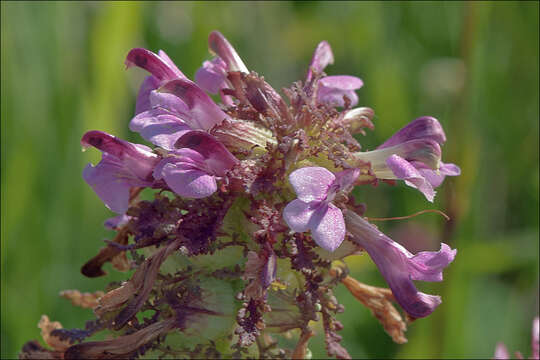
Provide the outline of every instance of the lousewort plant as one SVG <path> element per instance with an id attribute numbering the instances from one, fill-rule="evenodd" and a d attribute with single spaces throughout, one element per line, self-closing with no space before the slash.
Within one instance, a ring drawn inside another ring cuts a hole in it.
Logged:
<path id="1" fill-rule="evenodd" d="M 81 268 L 87 277 L 105 276 L 102 266 L 108 262 L 118 271 L 133 271 L 127 282 L 111 284 L 104 292 L 84 293 L 72 289 L 61 293 L 75 305 L 93 309 L 96 317 L 80 329 L 69 330 L 43 316 L 39 325 L 49 349 L 32 340 L 23 347 L 21 357 L 76 358 L 195 357 L 310 358 L 308 344 L 315 331 L 323 332 L 328 356 L 350 359 L 338 333 L 343 327 L 335 315 L 344 311 L 332 291 L 340 282 L 373 314 L 396 343 L 406 343 L 405 330 L 409 321 L 430 315 L 441 302 L 441 297 L 420 292 L 412 281 L 442 281 L 442 270 L 454 259 L 457 251 L 442 243 L 439 251 L 408 252 L 363 217 L 366 207 L 349 194 L 357 186 L 403 181 L 432 201 L 445 176 L 460 175 L 458 166 L 441 162 L 441 147 L 446 139 L 440 123 L 432 117 L 421 117 L 409 123 L 373 151 L 363 151 L 354 135 L 373 128 L 373 109 L 359 106 L 356 92 L 364 83 L 357 77 L 344 75 L 328 76 L 322 71 L 334 61 L 329 43 L 322 41 L 316 48 L 304 81 L 295 82 L 280 95 L 259 74 L 249 70 L 229 42 L 217 31 L 209 35 L 209 47 L 215 58 L 202 64 L 193 81 L 187 78 L 163 51 L 155 53 L 138 47 L 127 53 L 126 67 L 139 67 L 151 73 L 141 85 L 136 104 L 136 114 L 128 126 L 156 147 L 131 143 L 97 130 L 85 133 L 81 141 L 83 148 L 93 147 L 103 152 L 100 163 L 86 166 L 82 176 L 108 208 L 119 215 L 105 222 L 117 235 Z M 389 289 L 366 285 L 349 276 L 344 257 L 366 251 L 387 281 Z M 152 201 L 140 200 L 139 193 L 146 188 L 155 189 Z M 88 340 L 102 331 L 106 340 Z M 214 94 L 222 100 L 218 105 L 208 94 Z"/>

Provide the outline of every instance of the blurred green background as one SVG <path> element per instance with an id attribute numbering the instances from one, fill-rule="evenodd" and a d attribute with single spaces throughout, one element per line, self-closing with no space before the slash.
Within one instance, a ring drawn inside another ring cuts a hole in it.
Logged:
<path id="1" fill-rule="evenodd" d="M 262 74 L 277 89 L 303 78 L 317 42 L 328 39 L 335 54 L 336 64 L 326 69 L 329 74 L 348 74 L 360 76 L 366 84 L 359 92 L 360 104 L 374 108 L 376 129 L 361 140 L 370 150 L 402 126 L 422 114 L 439 118 L 448 135 L 443 160 L 461 165 L 463 176 L 446 179 L 433 205 L 426 202 L 421 194 L 405 185 L 368 187 L 357 190 L 357 196 L 368 204 L 368 217 L 400 216 L 428 208 L 441 209 L 452 217 L 451 223 L 431 213 L 406 221 L 377 223 L 383 230 L 412 249 L 437 249 L 441 240 L 458 249 L 456 260 L 445 272 L 444 283 L 417 283 L 423 291 L 442 295 L 443 303 L 432 316 L 410 324 L 407 345 L 394 345 L 374 318 L 341 286 L 337 296 L 345 305 L 343 342 L 354 357 L 449 358 L 492 357 L 496 341 L 504 341 L 511 351 L 518 349 L 529 356 L 531 320 L 538 314 L 539 126 L 539 2 L 435 2 L 386 3 L 372 2 L 196 2 L 165 3 L 1 2 L 1 154 L 2 158 L 1 247 L 1 357 L 14 358 L 25 341 L 40 338 L 37 324 L 42 313 L 70 328 L 84 326 L 92 311 L 73 307 L 57 295 L 62 289 L 99 290 L 112 279 L 124 279 L 126 275 L 112 272 L 104 279 L 85 279 L 78 270 L 112 234 L 101 225 L 111 214 L 80 177 L 85 164 L 100 160 L 98 151 L 80 152 L 80 136 L 89 129 L 99 129 L 136 142 L 141 140 L 126 127 L 133 114 L 136 93 L 145 72 L 137 70 L 124 71 L 123 59 L 131 47 L 164 49 L 187 76 L 192 76 L 203 60 L 208 59 L 207 36 L 214 29 L 220 30 L 235 46 L 249 68 Z M 359 256 L 349 261 L 354 277 L 369 284 L 385 285 L 368 256 Z M 325 357 L 322 340 L 311 344 L 315 357 Z"/>

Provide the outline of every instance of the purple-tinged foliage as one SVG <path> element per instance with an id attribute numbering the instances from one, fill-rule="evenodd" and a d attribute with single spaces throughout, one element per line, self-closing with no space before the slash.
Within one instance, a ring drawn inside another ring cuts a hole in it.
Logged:
<path id="1" fill-rule="evenodd" d="M 430 202 L 445 176 L 459 175 L 459 167 L 441 162 L 441 146 L 447 139 L 438 120 L 425 116 L 410 123 L 373 151 L 362 152 L 358 137 L 352 136 L 373 128 L 374 110 L 364 106 L 353 108 L 359 101 L 356 91 L 364 85 L 361 79 L 348 75 L 325 75 L 325 68 L 335 60 L 328 42 L 319 43 L 313 55 L 304 81 L 295 82 L 280 95 L 263 77 L 248 69 L 232 45 L 216 30 L 208 38 L 209 49 L 215 57 L 204 62 L 191 82 L 165 53 L 136 48 L 127 53 L 125 66 L 142 68 L 149 73 L 140 87 L 130 128 L 156 147 L 134 144 L 99 131 L 88 131 L 81 140 L 83 147 L 94 146 L 103 153 L 100 163 L 85 167 L 83 177 L 110 210 L 121 215 L 106 220 L 105 226 L 117 232 L 80 270 L 87 277 L 105 276 L 104 266 L 108 261 L 116 271 L 132 271 L 123 282 L 110 284 L 105 292 L 90 293 L 92 300 L 83 306 L 93 308 L 96 320 L 84 330 L 65 330 L 55 321 L 42 333 L 49 350 L 31 341 L 24 346 L 21 357 L 48 358 L 133 358 L 141 356 L 183 358 L 285 358 L 308 357 L 313 323 L 320 321 L 328 356 L 350 359 L 338 333 L 344 326 L 334 317 L 345 310 L 334 295 L 334 288 L 341 283 L 374 314 L 395 342 L 405 343 L 406 319 L 428 316 L 441 302 L 440 297 L 419 292 L 413 281 L 442 281 L 442 270 L 452 262 L 457 252 L 443 243 L 439 251 L 419 251 L 415 256 L 362 218 L 367 208 L 350 193 L 358 186 L 399 179 L 423 192 Z M 348 276 L 345 261 L 337 271 L 334 260 L 342 260 L 366 250 L 391 288 L 372 287 Z M 295 347 L 287 347 L 279 333 L 296 330 L 301 335 Z M 102 341 L 87 341 L 87 336 L 102 330 L 110 331 L 111 337 Z M 138 196 L 144 188 L 154 190 L 153 200 L 142 200 Z M 408 316 L 401 316 L 392 303 L 397 302 Z M 216 104 L 209 94 L 220 94 L 221 102 Z"/>

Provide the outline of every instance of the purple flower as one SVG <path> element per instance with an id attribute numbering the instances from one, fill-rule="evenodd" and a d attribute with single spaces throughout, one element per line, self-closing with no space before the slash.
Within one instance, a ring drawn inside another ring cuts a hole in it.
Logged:
<path id="1" fill-rule="evenodd" d="M 440 250 L 436 252 L 430 251 L 420 252 L 414 255 L 385 235 L 374 226 L 350 210 L 346 210 L 345 215 L 347 229 L 352 235 L 354 241 L 368 252 L 388 284 L 396 300 L 407 313 L 416 319 L 430 315 L 441 302 L 440 297 L 419 292 L 414 285 L 413 280 L 430 281 L 443 281 L 442 270 L 452 262 L 458 250 L 453 250 L 447 245 L 442 242 Z"/>
<path id="2" fill-rule="evenodd" d="M 217 94 L 221 89 L 228 88 L 227 81 L 227 65 L 220 57 L 216 57 L 209 61 L 203 62 L 203 66 L 196 72 L 195 77 L 195 82 L 204 90 L 208 92 L 213 94 Z"/>
<path id="3" fill-rule="evenodd" d="M 167 100 L 166 104 L 161 102 L 153 108 L 143 112 L 134 117 L 130 124 L 130 129 L 141 134 L 143 138 L 167 150 L 174 150 L 174 144 L 182 135 L 191 130 L 202 130 L 207 131 L 224 120 L 229 118 L 213 101 L 206 93 L 190 80 L 184 79 L 175 79 L 164 84 L 155 94 L 170 96 L 159 98 L 163 101 Z"/>
<path id="4" fill-rule="evenodd" d="M 445 176 L 456 176 L 460 174 L 460 168 L 453 164 L 446 164 L 441 162 L 441 151 L 440 146 L 447 140 L 442 127 L 436 119 L 431 117 L 421 117 L 410 123 L 396 133 L 374 151 L 354 153 L 355 159 L 370 163 L 375 176 L 382 179 L 403 179 L 407 185 L 416 188 L 424 194 L 429 201 L 433 201 L 435 194 L 434 188 L 441 184 Z"/>
<path id="5" fill-rule="evenodd" d="M 211 52 L 217 55 L 213 60 L 203 62 L 203 66 L 195 73 L 195 80 L 198 85 L 207 92 L 215 94 L 220 93 L 224 105 L 233 105 L 231 97 L 223 93 L 224 89 L 232 88 L 227 77 L 228 72 L 232 72 L 237 71 L 245 73 L 249 73 L 249 71 L 241 59 L 236 51 L 223 35 L 219 31 L 214 31 L 209 36 L 208 42 Z"/>
<path id="6" fill-rule="evenodd" d="M 213 31 L 209 36 L 208 43 L 209 41 L 209 48 L 226 63 L 229 72 L 236 71 L 247 73 L 249 72 L 247 68 L 233 47 L 222 34 L 218 31 Z"/>
<path id="7" fill-rule="evenodd" d="M 184 135 L 176 142 L 175 146 L 180 149 L 171 151 L 156 167 L 153 174 L 156 179 L 163 179 L 172 190 L 179 195 L 188 198 L 202 198 L 212 195 L 217 189 L 216 178 L 224 177 L 229 169 L 239 161 L 222 144 L 213 137 L 207 133 L 202 131 L 191 131 Z"/>
<path id="8" fill-rule="evenodd" d="M 318 102 L 326 104 L 333 107 L 345 107 L 344 95 L 350 100 L 350 105 L 353 106 L 358 103 L 358 96 L 354 92 L 363 86 L 363 81 L 355 76 L 340 75 L 338 76 L 328 76 L 321 78 L 318 82 L 318 87 L 317 98 Z M 315 50 L 309 68 L 305 83 L 309 83 L 313 78 L 314 74 L 320 74 L 328 64 L 333 64 L 334 60 L 333 54 L 330 45 L 325 41 L 321 41 Z"/>
<path id="9" fill-rule="evenodd" d="M 119 139 L 109 134 L 99 131 L 89 131 L 82 137 L 81 142 L 84 149 L 92 145 L 103 152 L 102 159 L 96 166 L 88 164 L 83 171 L 83 177 L 109 209 L 120 214 L 126 213 L 129 203 L 129 192 L 132 187 L 143 187 L 152 186 L 154 180 L 152 174 L 155 166 L 161 158 L 153 153 L 151 149 L 143 145 L 135 144 Z"/>
<path id="10" fill-rule="evenodd" d="M 290 173 L 289 180 L 298 197 L 287 205 L 283 211 L 283 217 L 291 229 L 297 232 L 304 232 L 310 230 L 313 238 L 318 245 L 327 250 L 332 252 L 337 249 L 344 239 L 346 231 L 345 224 L 341 210 L 332 203 L 338 191 L 349 191 L 359 174 L 359 170 L 347 170 L 334 174 L 323 167 L 305 167 Z"/>
<path id="11" fill-rule="evenodd" d="M 176 100 L 168 94 L 155 94 L 155 90 L 167 81 L 180 78 L 187 79 L 187 78 L 170 59 L 165 52 L 161 50 L 156 54 L 148 50 L 140 48 L 135 48 L 130 51 L 126 57 L 125 64 L 127 68 L 135 66 L 142 68 L 148 71 L 151 75 L 144 80 L 140 88 L 136 104 L 136 114 L 149 110 L 157 104 L 174 103 L 174 107 L 182 107 L 181 101 Z"/>

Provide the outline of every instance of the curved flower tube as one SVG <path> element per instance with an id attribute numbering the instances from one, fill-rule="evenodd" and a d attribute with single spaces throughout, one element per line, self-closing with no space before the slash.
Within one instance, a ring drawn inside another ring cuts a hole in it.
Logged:
<path id="1" fill-rule="evenodd" d="M 441 302 L 440 296 L 429 295 L 418 291 L 412 280 L 432 281 L 443 281 L 442 270 L 452 262 L 457 251 L 442 242 L 440 251 L 426 251 L 413 255 L 402 246 L 385 235 L 374 226 L 352 211 L 346 209 L 344 213 L 347 229 L 352 236 L 352 240 L 366 250 L 387 282 L 396 300 L 407 313 L 416 319 L 430 315 Z"/>
<path id="2" fill-rule="evenodd" d="M 89 131 L 82 137 L 81 142 L 83 148 L 93 146 L 102 151 L 102 160 L 95 166 L 88 164 L 83 171 L 83 177 L 109 209 L 121 215 L 127 211 L 129 203 L 129 192 L 132 187 L 147 187 L 152 186 L 154 179 L 152 175 L 155 166 L 161 158 L 153 153 L 150 148 L 143 145 L 135 144 L 119 139 L 109 134 L 99 131 Z"/>
<path id="3" fill-rule="evenodd" d="M 460 174 L 460 168 L 453 164 L 446 164 L 441 162 L 441 151 L 440 146 L 447 140 L 441 125 L 434 117 L 422 117 L 413 121 L 397 132 L 374 151 L 353 153 L 353 156 L 358 160 L 371 163 L 371 168 L 378 179 L 397 179 L 404 180 L 406 184 L 421 191 L 429 201 L 433 201 L 435 194 L 434 188 L 441 184 L 445 176 L 456 176 Z"/>

